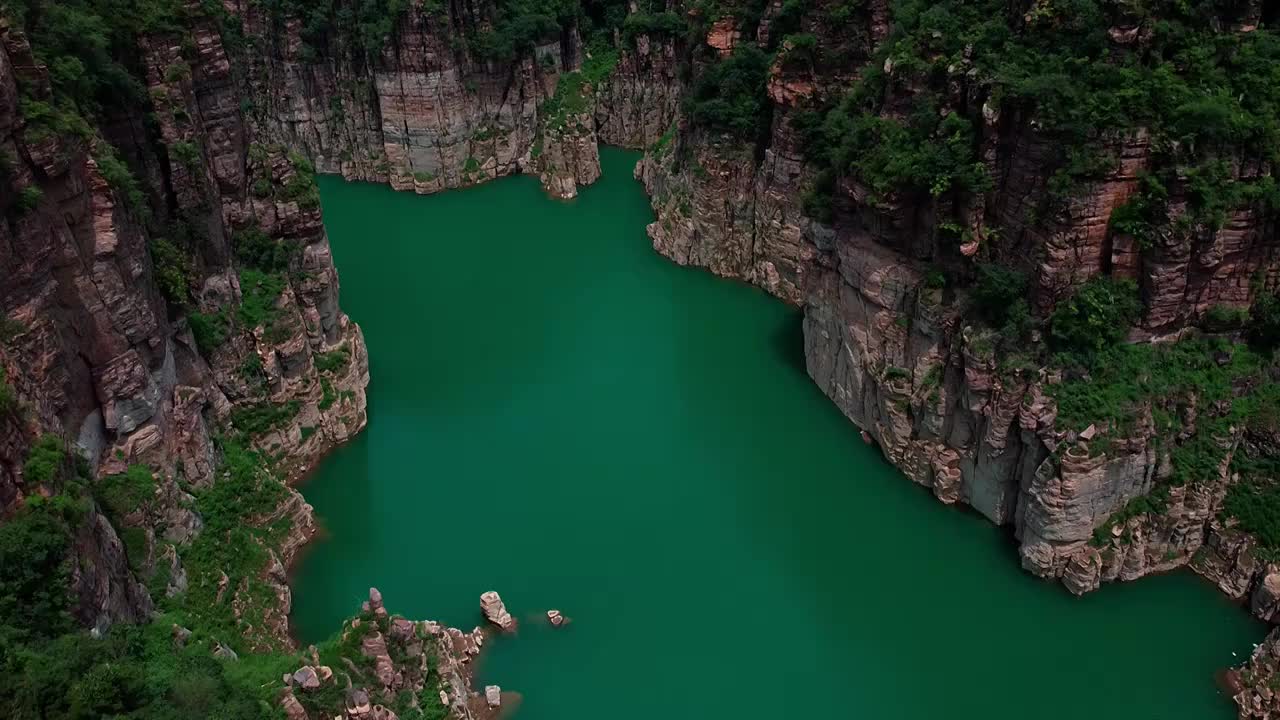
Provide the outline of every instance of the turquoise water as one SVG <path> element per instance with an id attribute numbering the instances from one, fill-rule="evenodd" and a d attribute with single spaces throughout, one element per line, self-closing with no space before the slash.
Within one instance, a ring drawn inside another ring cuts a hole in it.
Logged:
<path id="1" fill-rule="evenodd" d="M 548 200 L 532 178 L 515 178 L 426 198 L 322 177 L 322 198 L 348 313 L 364 327 L 371 355 L 370 424 L 360 436 L 327 459 L 303 490 L 327 529 L 297 569 L 293 621 L 304 641 L 325 638 L 356 610 L 369 585 L 380 587 L 392 612 L 469 627 L 479 623 L 478 595 L 496 588 L 522 623 L 519 634 L 488 645 L 480 679 L 524 694 L 519 720 L 697 718 L 1120 719 L 1233 717 L 1231 706 L 1214 688 L 1212 673 L 1247 653 L 1264 631 L 1207 584 L 1186 573 L 1155 577 L 1078 598 L 1020 571 L 1010 538 L 971 513 L 943 506 L 888 466 L 804 375 L 798 314 L 755 289 L 671 264 L 651 251 L 643 227 L 652 217 L 642 189 L 629 173 L 637 155 L 605 149 L 603 179 L 570 204 Z M 574 620 L 555 631 L 537 616 L 555 606 Z"/>

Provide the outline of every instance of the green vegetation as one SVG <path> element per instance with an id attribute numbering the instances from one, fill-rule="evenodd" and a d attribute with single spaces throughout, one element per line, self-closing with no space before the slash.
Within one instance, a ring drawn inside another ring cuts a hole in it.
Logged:
<path id="1" fill-rule="evenodd" d="M 554 130 L 563 130 L 567 128 L 570 118 L 588 111 L 590 107 L 587 99 L 590 92 L 612 73 L 618 59 L 616 50 L 602 48 L 593 50 L 589 59 L 584 62 L 582 70 L 564 74 L 558 77 L 555 93 L 543 103 L 540 109 L 546 119 L 546 126 Z"/>
<path id="2" fill-rule="evenodd" d="M 949 107 L 949 84 L 978 77 L 988 106 L 1034 118 L 1053 149 L 1056 170 L 1049 202 L 1058 203 L 1076 184 L 1110 170 L 1116 160 L 1104 151 L 1105 141 L 1141 127 L 1150 131 L 1157 164 L 1131 205 L 1116 217 L 1117 228 L 1147 244 L 1167 221 L 1162 204 L 1175 167 L 1189 178 L 1189 223 L 1220 227 L 1227 209 L 1251 202 L 1277 203 L 1272 179 L 1234 180 L 1230 158 L 1242 149 L 1264 148 L 1274 162 L 1280 141 L 1280 40 L 1266 27 L 1247 33 L 1227 31 L 1217 17 L 1223 6 L 1208 0 L 1117 5 L 1091 0 L 1039 3 L 1027 14 L 998 2 L 902 0 L 894 4 L 893 32 L 844 101 L 814 111 L 797 126 L 805 132 L 809 156 L 840 174 L 855 176 L 882 198 L 892 192 L 941 194 L 954 190 L 979 193 L 989 184 L 977 158 L 978 103 L 965 108 Z M 1151 29 L 1151 38 L 1129 45 L 1117 45 L 1107 36 L 1108 28 L 1139 26 Z M 884 98 L 904 95 L 904 87 L 912 97 L 907 112 L 884 113 Z"/>
<path id="3" fill-rule="evenodd" d="M 1270 379 L 1273 369 L 1269 360 L 1246 346 L 1219 339 L 1191 339 L 1168 345 L 1122 345 L 1103 350 L 1094 360 L 1087 375 L 1078 375 L 1049 389 L 1058 404 L 1058 427 L 1078 431 L 1093 423 L 1104 431 L 1091 445 L 1095 451 L 1106 450 L 1110 439 L 1130 434 L 1149 409 L 1155 439 L 1169 451 L 1173 470 L 1169 482 L 1179 485 L 1216 479 L 1226 452 L 1220 440 L 1231 437 L 1234 428 L 1267 430 L 1275 427 L 1280 416 L 1280 388 Z M 1190 408 L 1195 408 L 1194 433 L 1182 440 Z"/>
<path id="4" fill-rule="evenodd" d="M 29 453 L 22 469 L 26 482 L 34 486 L 52 484 L 65 477 L 73 466 L 65 450 L 63 440 L 56 435 L 46 434 L 40 437 Z"/>
<path id="5" fill-rule="evenodd" d="M 984 334 L 975 338 L 979 345 L 979 354 L 993 354 L 998 344 L 1005 358 L 1011 353 L 1024 350 L 1035 324 L 1025 297 L 1029 281 L 1023 273 L 998 265 L 985 263 L 976 266 L 976 281 L 970 293 L 973 314 L 982 324 L 997 331 L 994 341 Z M 945 276 L 935 272 L 925 282 L 940 283 L 933 287 L 942 288 L 945 284 Z M 984 353 L 981 347 L 984 343 L 991 346 Z"/>
<path id="6" fill-rule="evenodd" d="M 528 53 L 538 44 L 554 40 L 562 29 L 570 27 L 580 12 L 578 0 L 497 0 L 493 27 L 477 33 L 470 41 L 470 49 L 480 59 L 489 61 L 506 62 Z"/>
<path id="7" fill-rule="evenodd" d="M 288 271 L 292 259 L 299 251 L 298 241 L 287 239 L 277 241 L 269 236 L 255 224 L 233 234 L 232 243 L 237 260 L 244 266 L 265 273 L 283 273 Z"/>
<path id="8" fill-rule="evenodd" d="M 38 186 L 32 185 L 28 185 L 19 191 L 15 206 L 18 212 L 22 214 L 35 210 L 43 199 L 44 193 Z"/>
<path id="9" fill-rule="evenodd" d="M 346 368 L 350 360 L 350 350 L 344 345 L 336 349 L 323 353 L 319 353 L 314 356 L 314 364 L 317 370 L 322 373 L 336 373 Z"/>
<path id="10" fill-rule="evenodd" d="M 1217 332 L 1234 331 L 1242 329 L 1250 322 L 1250 309 L 1232 307 L 1219 304 L 1209 308 L 1202 320 L 1202 324 L 1206 330 Z"/>
<path id="11" fill-rule="evenodd" d="M 211 357 L 213 352 L 222 346 L 226 340 L 229 332 L 227 316 L 225 310 L 214 313 L 207 313 L 193 312 L 188 315 L 188 321 L 198 349 L 203 356 Z"/>
<path id="12" fill-rule="evenodd" d="M 223 445 L 225 477 L 196 499 L 207 527 L 182 555 L 192 583 L 187 595 L 172 599 L 157 597 L 165 613 L 145 626 L 116 625 L 101 639 L 77 628 L 71 616 L 74 599 L 69 583 L 70 542 L 92 501 L 86 494 L 85 468 L 72 460 L 56 436 L 44 436 L 37 444 L 26 463 L 53 494 L 49 499 L 36 495 L 0 527 L 0 635 L 0 707 L 16 718 L 57 717 L 75 718 L 126 717 L 142 720 L 180 718 L 275 718 L 273 690 L 263 687 L 262 678 L 275 676 L 291 665 L 287 656 L 264 654 L 229 664 L 212 657 L 212 647 L 220 641 L 245 650 L 230 604 L 213 602 L 222 563 L 237 582 L 262 583 L 257 577 L 266 557 L 258 541 L 269 533 L 247 526 L 244 519 L 272 510 L 283 496 L 283 485 L 261 472 L 259 460 L 234 445 Z M 128 506 L 144 494 L 150 471 L 133 465 L 117 484 L 98 487 Z M 120 530 L 131 559 L 144 550 L 146 535 L 140 527 Z M 195 631 L 184 646 L 175 645 L 170 628 L 176 622 Z M 116 502 L 99 497 L 104 506 Z"/>
<path id="13" fill-rule="evenodd" d="M 1269 353 L 1273 352 L 1280 344 L 1280 299 L 1274 294 L 1261 291 L 1250 309 L 1247 322 L 1247 336 L 1250 343 L 1259 350 Z"/>
<path id="14" fill-rule="evenodd" d="M 203 158 L 200 150 L 194 143 L 183 141 L 177 141 L 168 146 L 170 157 L 193 174 L 200 174 L 203 163 Z"/>
<path id="15" fill-rule="evenodd" d="M 145 465 L 131 464 L 124 473 L 105 477 L 96 486 L 95 495 L 114 522 L 140 509 L 155 496 L 156 484 L 152 470 Z"/>
<path id="16" fill-rule="evenodd" d="M 113 146 L 105 142 L 98 142 L 94 148 L 94 158 L 103 177 L 114 190 L 124 199 L 127 206 L 135 212 L 149 214 L 146 198 L 132 172 Z"/>
<path id="17" fill-rule="evenodd" d="M 149 244 L 156 283 L 161 292 L 170 304 L 177 307 L 185 307 L 191 299 L 190 285 L 195 273 L 194 262 L 188 253 L 177 245 L 163 237 L 153 237 Z"/>
<path id="18" fill-rule="evenodd" d="M 298 413 L 300 409 L 300 403 L 294 399 L 285 403 L 277 404 L 269 402 L 262 402 L 254 405 L 238 407 L 231 413 L 231 424 L 237 430 L 249 436 L 256 436 L 273 430 L 291 421 Z"/>
<path id="19" fill-rule="evenodd" d="M 1251 457 L 1247 448 L 1239 448 L 1233 458 L 1231 470 L 1240 474 L 1240 481 L 1230 486 L 1223 504 L 1223 515 L 1237 519 L 1242 529 L 1250 533 L 1258 540 L 1262 558 L 1270 562 L 1280 561 L 1280 481 L 1280 462 L 1271 457 Z"/>
<path id="20" fill-rule="evenodd" d="M 302 209 L 314 209 L 320 207 L 320 198 L 318 184 L 316 183 L 314 167 L 308 159 L 295 152 L 289 152 L 288 157 L 293 169 L 293 174 L 286 183 L 284 189 L 284 197 L 288 200 L 297 202 Z"/>
<path id="21" fill-rule="evenodd" d="M 276 306 L 276 301 L 284 290 L 286 283 L 282 275 L 265 273 L 257 269 L 247 268 L 241 270 L 239 275 L 242 296 L 241 302 L 236 311 L 236 316 L 240 323 L 247 328 L 255 328 L 261 326 L 269 326 L 275 323 L 280 313 Z"/>
<path id="22" fill-rule="evenodd" d="M 1138 298 L 1136 284 L 1129 280 L 1120 280 L 1104 277 L 1096 277 L 1085 283 L 1067 301 L 1059 302 L 1049 320 L 1052 344 L 1054 349 L 1079 361 L 1090 362 L 1101 353 L 1122 340 L 1141 312 L 1141 304 Z"/>
<path id="23" fill-rule="evenodd" d="M 338 397 L 329 379 L 322 377 L 321 379 L 322 397 L 317 406 L 319 410 L 324 411 L 329 409 L 336 401 Z"/>
<path id="24" fill-rule="evenodd" d="M 698 75 L 690 92 L 686 110 L 695 123 L 745 139 L 754 139 L 768 127 L 770 105 L 766 93 L 766 86 L 770 60 L 763 50 L 750 45 L 741 45 L 728 57 L 707 68 Z"/>
<path id="25" fill-rule="evenodd" d="M 671 37 L 683 34 L 687 28 L 687 24 L 683 18 L 675 12 L 667 11 L 652 13 L 641 11 L 627 16 L 622 25 L 623 38 L 626 43 L 633 46 L 637 37 L 643 35 L 654 37 Z"/>

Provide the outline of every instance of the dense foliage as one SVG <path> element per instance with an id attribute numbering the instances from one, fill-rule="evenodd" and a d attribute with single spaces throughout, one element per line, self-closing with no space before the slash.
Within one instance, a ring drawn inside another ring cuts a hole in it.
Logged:
<path id="1" fill-rule="evenodd" d="M 894 31 L 856 87 L 838 105 L 801 119 L 811 156 L 839 173 L 855 175 L 876 193 L 978 191 L 985 187 L 974 129 L 978 107 L 948 107 L 948 83 L 963 77 L 978 77 L 989 105 L 1011 112 L 1031 113 L 1056 151 L 1058 173 L 1052 187 L 1060 198 L 1074 183 L 1108 170 L 1115 163 L 1105 150 L 1107 139 L 1138 128 L 1150 129 L 1160 168 L 1149 185 L 1153 189 L 1169 181 L 1174 170 L 1188 178 L 1191 215 L 1205 224 L 1221 223 L 1226 208 L 1245 201 L 1278 202 L 1274 184 L 1268 179 L 1240 181 L 1230 176 L 1228 159 L 1240 149 L 1261 149 L 1274 162 L 1280 138 L 1280 40 L 1265 28 L 1246 33 L 1224 31 L 1218 18 L 1226 9 L 1211 0 L 1115 5 L 1095 0 L 1063 0 L 1036 4 L 1030 13 L 1000 2 L 902 0 L 893 5 Z M 1141 25 L 1150 29 L 1151 38 L 1119 47 L 1109 36 L 1108 28 Z M 908 113 L 884 114 L 882 104 L 895 88 L 910 88 L 911 107 Z M 1165 223 L 1157 194 L 1130 215 L 1147 225 Z"/>
<path id="2" fill-rule="evenodd" d="M 745 139 L 754 139 L 768 124 L 768 103 L 766 88 L 770 58 L 765 52 L 751 45 L 737 47 L 731 55 L 714 63 L 699 73 L 689 95 L 687 110 L 695 122 L 718 131 L 726 132 Z"/>
<path id="3" fill-rule="evenodd" d="M 1105 277 L 1097 277 L 1086 282 L 1070 297 L 1058 303 L 1049 320 L 1052 344 L 1057 351 L 1071 355 L 1078 360 L 1088 362 L 1107 349 L 1123 340 L 1130 326 L 1136 321 L 1141 310 L 1136 284 L 1130 280 L 1121 280 Z"/>

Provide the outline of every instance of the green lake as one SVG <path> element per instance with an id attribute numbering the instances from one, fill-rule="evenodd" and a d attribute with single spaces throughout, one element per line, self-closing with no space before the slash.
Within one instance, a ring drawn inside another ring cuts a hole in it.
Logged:
<path id="1" fill-rule="evenodd" d="M 392 612 L 469 628 L 481 623 L 478 595 L 494 588 L 521 622 L 519 633 L 487 645 L 479 679 L 524 695 L 518 720 L 701 718 L 1081 719 L 1119 720 L 1232 718 L 1232 705 L 1214 686 L 1214 672 L 1246 656 L 1264 629 L 1190 572 L 1149 578 L 1077 598 L 1020 570 L 1011 537 L 970 512 L 943 506 L 884 462 L 804 374 L 798 313 L 753 288 L 673 265 L 652 251 L 643 228 L 653 218 L 642 188 L 630 175 L 637 154 L 604 149 L 602 180 L 571 203 L 551 201 L 528 176 L 429 197 L 322 177 L 322 200 L 347 312 L 363 326 L 371 356 L 368 429 L 327 458 L 303 490 L 326 530 L 296 569 L 293 622 L 302 641 L 326 638 L 377 585 Z M 557 607 L 574 621 L 555 631 L 539 616 Z"/>

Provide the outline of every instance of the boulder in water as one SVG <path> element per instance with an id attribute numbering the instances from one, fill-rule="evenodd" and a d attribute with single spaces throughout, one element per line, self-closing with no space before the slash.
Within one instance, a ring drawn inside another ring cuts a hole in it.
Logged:
<path id="1" fill-rule="evenodd" d="M 482 611 L 487 620 L 506 631 L 514 630 L 517 622 L 507 610 L 499 594 L 494 591 L 487 591 L 481 595 L 480 603 Z"/>
<path id="2" fill-rule="evenodd" d="M 492 708 L 498 708 L 501 704 L 501 690 L 500 686 L 494 685 L 489 685 L 485 687 L 485 697 L 487 705 Z"/>

